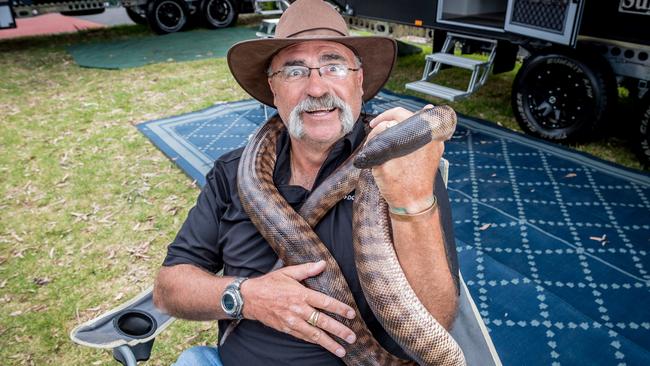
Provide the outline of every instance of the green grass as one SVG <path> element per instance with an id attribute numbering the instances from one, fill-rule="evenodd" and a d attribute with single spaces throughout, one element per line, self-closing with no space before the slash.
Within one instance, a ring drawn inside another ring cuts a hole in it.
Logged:
<path id="1" fill-rule="evenodd" d="M 74 326 L 112 308 L 150 285 L 171 241 L 197 196 L 197 188 L 183 173 L 133 127 L 136 123 L 202 109 L 219 102 L 248 98 L 229 74 L 225 58 L 179 63 L 166 63 L 125 70 L 102 70 L 77 67 L 65 50 L 67 45 L 83 41 L 107 41 L 149 35 L 149 31 L 139 26 L 127 26 L 66 35 L 0 42 L 0 214 L 0 360 L 9 365 L 115 365 L 109 352 L 74 345 L 67 336 Z M 451 105 L 460 112 L 493 121 L 508 128 L 517 129 L 510 107 L 509 90 L 514 72 L 489 77 L 491 81 L 474 97 Z M 155 356 L 148 365 L 169 365 L 181 350 L 193 344 L 215 343 L 216 323 L 178 322 L 156 340 Z M 581 150 L 633 168 L 640 167 L 623 143 L 615 139 L 577 146 Z M 393 91 L 404 93 L 403 83 L 419 78 L 423 64 L 422 55 L 402 57 L 388 85 Z M 459 76 L 444 72 L 449 82 Z"/>

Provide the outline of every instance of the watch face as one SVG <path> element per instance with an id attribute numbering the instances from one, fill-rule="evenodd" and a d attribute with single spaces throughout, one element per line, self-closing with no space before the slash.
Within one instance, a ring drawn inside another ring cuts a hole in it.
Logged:
<path id="1" fill-rule="evenodd" d="M 233 295 L 227 292 L 223 294 L 221 302 L 224 311 L 229 313 L 235 311 L 236 301 Z"/>

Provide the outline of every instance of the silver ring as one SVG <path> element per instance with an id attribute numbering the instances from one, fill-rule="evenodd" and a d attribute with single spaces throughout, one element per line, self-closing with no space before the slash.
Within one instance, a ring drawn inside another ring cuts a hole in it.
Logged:
<path id="1" fill-rule="evenodd" d="M 317 327 L 317 323 L 320 315 L 320 312 L 316 310 L 314 310 L 307 321 L 309 324 L 315 327 Z"/>

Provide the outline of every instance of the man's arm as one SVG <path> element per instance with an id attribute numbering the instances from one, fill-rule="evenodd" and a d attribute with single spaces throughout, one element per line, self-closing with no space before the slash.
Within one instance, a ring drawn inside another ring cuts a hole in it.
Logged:
<path id="1" fill-rule="evenodd" d="M 340 357 L 345 356 L 345 350 L 326 333 L 333 334 L 352 343 L 357 340 L 355 334 L 347 327 L 325 314 L 321 314 L 316 327 L 309 325 L 306 321 L 314 310 L 325 311 L 354 319 L 355 311 L 348 306 L 319 292 L 306 288 L 300 282 L 309 277 L 316 276 L 325 269 L 325 261 L 321 262 L 290 266 L 271 272 L 263 276 L 247 280 L 241 286 L 241 291 L 244 302 L 243 315 L 245 319 L 257 320 L 272 328 L 292 335 L 305 341 L 318 344 Z M 163 266 L 157 276 L 154 288 L 154 305 L 172 316 L 193 320 L 214 320 L 227 318 L 220 305 L 221 294 L 235 278 L 216 276 L 194 265 L 181 264 L 172 266 Z"/>
<path id="2" fill-rule="evenodd" d="M 407 221 L 391 219 L 396 253 L 409 283 L 422 303 L 429 311 L 445 328 L 449 329 L 454 319 L 458 299 L 457 290 L 448 263 L 439 211 L 435 209 L 414 217 Z M 430 204 L 430 199 L 433 194 L 434 180 L 444 148 L 442 143 L 434 141 L 413 153 L 403 157 L 391 160 L 380 166 L 373 168 L 373 174 L 383 196 L 391 207 L 402 209 L 410 213 L 423 212 Z M 369 139 L 387 128 L 390 123 L 400 122 L 414 114 L 402 108 L 394 108 L 379 115 L 370 124 L 373 129 L 369 135 Z"/>
<path id="3" fill-rule="evenodd" d="M 154 302 L 157 307 L 173 316 L 193 320 L 213 320 L 226 318 L 220 303 L 222 293 L 235 277 L 220 277 L 213 273 L 223 268 L 221 248 L 217 244 L 221 235 L 219 228 L 221 218 L 232 197 L 231 188 L 232 177 L 227 175 L 226 163 L 218 161 L 206 177 L 207 182 L 173 243 L 169 247 L 166 259 L 156 278 L 154 289 Z M 323 272 L 325 266 L 323 262 L 318 264 L 310 263 L 286 267 L 246 281 L 240 287 L 244 302 L 243 315 L 245 319 L 257 320 L 268 326 L 309 342 L 319 344 L 331 352 L 340 355 L 339 349 L 344 349 L 328 335 L 333 334 L 343 339 L 356 340 L 353 331 L 323 313 L 319 318 L 317 328 L 306 323 L 314 309 L 323 310 L 346 317 L 350 311 L 354 318 L 354 311 L 347 305 L 305 287 L 300 281 Z"/>

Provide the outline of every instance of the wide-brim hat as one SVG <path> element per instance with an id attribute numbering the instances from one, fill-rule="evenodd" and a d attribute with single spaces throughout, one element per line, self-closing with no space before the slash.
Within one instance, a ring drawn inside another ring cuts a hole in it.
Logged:
<path id="1" fill-rule="evenodd" d="M 363 100 L 366 101 L 375 96 L 387 81 L 395 63 L 397 46 L 392 38 L 377 36 L 350 36 L 344 19 L 332 6 L 321 0 L 298 0 L 285 11 L 278 22 L 274 38 L 256 39 L 239 42 L 231 47 L 227 56 L 228 64 L 232 74 L 243 89 L 260 102 L 274 107 L 274 98 L 267 81 L 267 70 L 273 56 L 285 47 L 301 42 L 313 40 L 331 41 L 343 44 L 352 50 L 361 60 L 364 74 L 363 89 Z"/>

